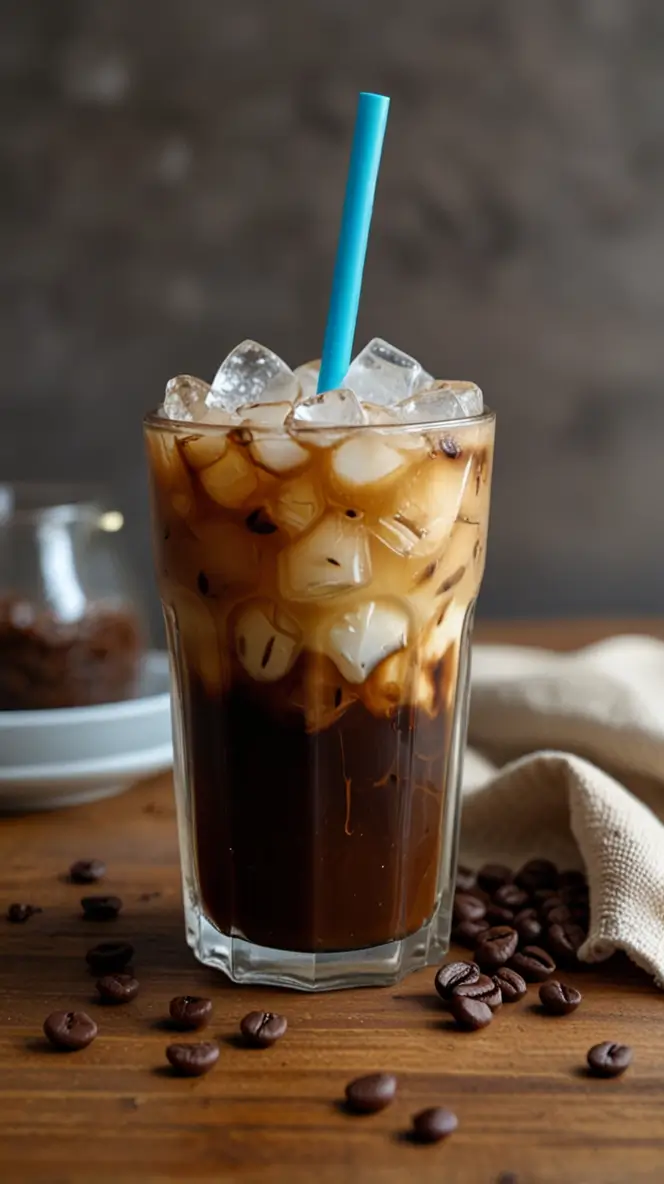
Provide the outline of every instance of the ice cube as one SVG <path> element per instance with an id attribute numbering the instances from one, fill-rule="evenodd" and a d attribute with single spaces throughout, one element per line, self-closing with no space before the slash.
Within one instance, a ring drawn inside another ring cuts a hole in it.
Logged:
<path id="1" fill-rule="evenodd" d="M 431 458 L 417 469 L 412 479 L 399 491 L 398 504 L 394 505 L 391 512 L 382 514 L 377 525 L 373 529 L 378 538 L 399 555 L 430 556 L 441 549 L 451 532 L 457 516 L 472 463 L 461 455 L 455 459 L 442 455 Z"/>
<path id="2" fill-rule="evenodd" d="M 276 499 L 270 505 L 270 510 L 275 523 L 290 533 L 298 535 L 309 528 L 322 515 L 324 504 L 321 495 L 308 476 L 303 475 L 281 485 Z"/>
<path id="3" fill-rule="evenodd" d="M 312 531 L 282 551 L 279 556 L 279 584 L 282 595 L 287 599 L 303 602 L 333 597 L 366 585 L 371 577 L 371 563 L 367 536 L 362 524 L 339 513 L 333 512 L 324 517 Z"/>
<path id="4" fill-rule="evenodd" d="M 190 474 L 181 454 L 177 434 L 165 431 L 149 431 L 147 435 L 147 446 L 151 464 L 154 474 L 155 488 L 159 498 L 165 491 L 171 507 L 179 517 L 187 519 L 195 505 L 194 491 Z"/>
<path id="5" fill-rule="evenodd" d="M 243 405 L 261 402 L 293 402 L 299 391 L 298 382 L 289 367 L 274 352 L 251 340 L 245 340 L 231 351 L 217 370 L 207 402 L 208 406 L 234 410 Z"/>
<path id="6" fill-rule="evenodd" d="M 412 397 L 399 404 L 396 410 L 404 422 L 415 423 L 430 423 L 480 416 L 483 412 L 483 398 L 481 390 L 474 383 L 458 381 L 440 381 L 425 389 L 419 391 Z"/>
<path id="7" fill-rule="evenodd" d="M 249 450 L 255 462 L 272 473 L 281 474 L 302 467 L 309 459 L 309 452 L 290 437 L 285 426 L 286 418 L 290 415 L 292 408 L 289 402 L 259 403 L 246 406 L 241 409 L 243 427 L 249 428 L 251 435 Z"/>
<path id="8" fill-rule="evenodd" d="M 375 338 L 353 359 L 343 385 L 349 386 L 363 402 L 390 406 L 407 399 L 420 389 L 433 383 L 433 379 L 415 359 L 379 338 Z"/>
<path id="9" fill-rule="evenodd" d="M 294 370 L 294 375 L 299 384 L 300 390 L 299 398 L 306 399 L 316 395 L 321 363 L 320 359 L 317 359 L 301 365 Z"/>
<path id="10" fill-rule="evenodd" d="M 362 431 L 347 439 L 333 452 L 331 463 L 331 478 L 335 486 L 344 494 L 355 498 L 365 490 L 370 496 L 379 492 L 407 466 L 408 460 L 401 452 L 388 444 L 378 431 Z"/>
<path id="11" fill-rule="evenodd" d="M 267 601 L 256 601 L 243 607 L 235 626 L 235 641 L 237 654 L 247 673 L 257 681 L 276 681 L 286 674 L 298 656 L 301 646 L 301 631 L 296 621 L 277 605 Z"/>
<path id="12" fill-rule="evenodd" d="M 199 472 L 199 479 L 204 489 L 215 502 L 227 508 L 239 508 L 258 486 L 258 478 L 255 468 L 240 448 L 234 446 L 228 448 L 224 456 Z"/>
<path id="13" fill-rule="evenodd" d="M 198 434 L 187 435 L 181 438 L 181 445 L 184 456 L 191 468 L 198 470 L 204 468 L 218 460 L 225 454 L 228 448 L 228 433 L 234 426 L 238 426 L 241 422 L 240 418 L 235 414 L 219 409 L 206 408 L 204 417 L 200 422 L 210 427 L 218 427 L 220 431 L 205 431 Z"/>
<path id="14" fill-rule="evenodd" d="M 353 611 L 346 613 L 331 626 L 328 637 L 327 651 L 342 675 L 351 683 L 362 683 L 377 665 L 390 655 L 403 648 L 407 644 L 409 619 L 407 613 L 397 605 L 389 602 L 371 601 Z"/>
<path id="15" fill-rule="evenodd" d="M 165 615 L 174 617 L 176 633 L 179 637 L 185 660 L 184 665 L 197 672 L 209 692 L 217 694 L 221 687 L 223 671 L 216 623 L 210 608 L 202 598 L 195 593 L 179 586 L 173 586 L 167 590 L 165 597 L 166 606 Z"/>
<path id="16" fill-rule="evenodd" d="M 200 379 L 190 375 L 180 375 L 170 379 L 166 386 L 163 407 L 164 415 L 173 420 L 186 422 L 202 420 L 205 416 L 206 410 L 206 399 L 211 389 L 209 385 Z"/>
<path id="17" fill-rule="evenodd" d="M 331 447 L 347 433 L 343 431 L 329 431 L 317 430 L 329 427 L 334 428 L 351 429 L 367 423 L 367 417 L 354 393 L 350 390 L 339 389 L 297 400 L 287 420 L 287 425 L 291 431 L 304 430 L 306 434 L 304 438 L 308 444 L 318 447 Z"/>

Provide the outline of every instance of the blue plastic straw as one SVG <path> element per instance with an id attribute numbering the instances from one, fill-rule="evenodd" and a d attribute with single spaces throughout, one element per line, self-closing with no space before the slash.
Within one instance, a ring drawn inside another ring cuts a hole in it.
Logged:
<path id="1" fill-rule="evenodd" d="M 363 273 L 375 193 L 390 100 L 382 95 L 362 92 L 359 97 L 355 127 L 324 342 L 318 386 L 318 393 L 340 387 L 351 360 Z"/>

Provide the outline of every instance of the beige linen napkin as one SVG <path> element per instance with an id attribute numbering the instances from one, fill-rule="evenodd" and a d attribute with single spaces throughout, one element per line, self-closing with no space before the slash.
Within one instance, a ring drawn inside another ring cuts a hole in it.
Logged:
<path id="1" fill-rule="evenodd" d="M 558 654 L 531 648 L 479 646 L 474 647 L 469 742 L 465 771 L 461 859 L 472 866 L 499 858 L 515 865 L 532 856 L 548 856 L 563 867 L 585 867 L 590 885 L 591 919 L 589 936 L 579 955 L 585 961 L 602 961 L 620 948 L 664 986 L 664 643 L 644 636 L 616 637 L 571 654 Z"/>

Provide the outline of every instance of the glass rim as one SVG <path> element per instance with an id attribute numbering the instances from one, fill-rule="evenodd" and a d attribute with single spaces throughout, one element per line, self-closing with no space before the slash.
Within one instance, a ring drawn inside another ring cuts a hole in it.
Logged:
<path id="1" fill-rule="evenodd" d="M 277 428 L 273 426 L 253 424 L 224 425 L 192 421 L 173 420 L 161 414 L 159 408 L 152 409 L 143 416 L 143 427 L 167 431 L 173 434 L 181 433 L 183 429 L 190 435 L 227 433 L 245 430 L 259 436 L 268 436 L 313 437 L 321 434 L 342 433 L 347 436 L 374 431 L 379 431 L 388 435 L 401 435 L 405 432 L 419 434 L 430 432 L 443 432 L 451 434 L 458 430 L 495 422 L 496 412 L 486 405 L 481 415 L 463 418 L 403 423 L 344 425 L 324 424 L 298 426 L 297 431 L 291 434 L 284 425 Z"/>
<path id="2" fill-rule="evenodd" d="M 71 482 L 53 482 L 8 481 L 0 483 L 0 527 L 21 523 L 36 523 L 44 521 L 67 523 L 99 518 L 105 511 L 103 490 L 96 486 Z"/>

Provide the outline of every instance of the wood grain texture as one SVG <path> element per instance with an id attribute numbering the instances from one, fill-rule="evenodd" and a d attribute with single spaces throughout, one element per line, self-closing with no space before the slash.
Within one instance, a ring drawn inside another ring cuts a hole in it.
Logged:
<path id="1" fill-rule="evenodd" d="M 92 1181 L 236 1181 L 265 1184 L 407 1184 L 496 1184 L 502 1173 L 514 1172 L 519 1184 L 640 1184 L 664 1178 L 664 1006 L 646 977 L 618 959 L 602 968 L 563 976 L 584 991 L 584 1002 L 576 1014 L 558 1020 L 539 1015 L 535 986 L 522 1003 L 504 1007 L 488 1030 L 468 1035 L 455 1031 L 432 990 L 433 971 L 418 973 L 392 989 L 340 992 L 316 997 L 267 989 L 238 988 L 195 963 L 184 942 L 174 812 L 169 779 L 142 784 L 118 799 L 50 814 L 3 819 L 0 825 L 0 908 L 16 900 L 42 905 L 45 911 L 20 927 L 0 921 L 0 1178 L 10 1184 L 87 1184 Z M 208 994 L 215 1004 L 209 1035 L 221 1042 L 221 1060 L 208 1078 L 176 1079 L 167 1068 L 163 1049 L 172 1037 L 164 1025 L 171 996 L 183 993 Z M 89 946 L 109 937 L 131 939 L 142 990 L 135 1002 L 115 1009 L 99 1006 L 83 957 Z M 105 924 L 82 921 L 78 902 L 87 889 L 67 883 L 66 870 L 74 858 L 102 857 L 109 867 L 103 889 L 121 896 L 125 905 L 119 920 Z M 340 1106 L 345 1082 L 359 1073 L 385 1069 L 399 1074 L 399 1098 L 386 1112 L 370 1117 L 349 1117 Z M 52 1052 L 40 1034 L 44 1017 L 55 1008 L 85 1008 L 99 1023 L 99 1037 L 89 1049 L 72 1055 Z M 233 1038 L 241 1015 L 255 1007 L 279 1010 L 289 1017 L 289 1033 L 273 1050 L 253 1051 L 238 1047 Z M 440 1102 L 459 1115 L 459 1130 L 447 1143 L 434 1147 L 415 1146 L 403 1136 L 413 1111 Z M 605 1038 L 633 1045 L 634 1063 L 622 1080 L 592 1080 L 584 1072 L 586 1049 Z"/>

